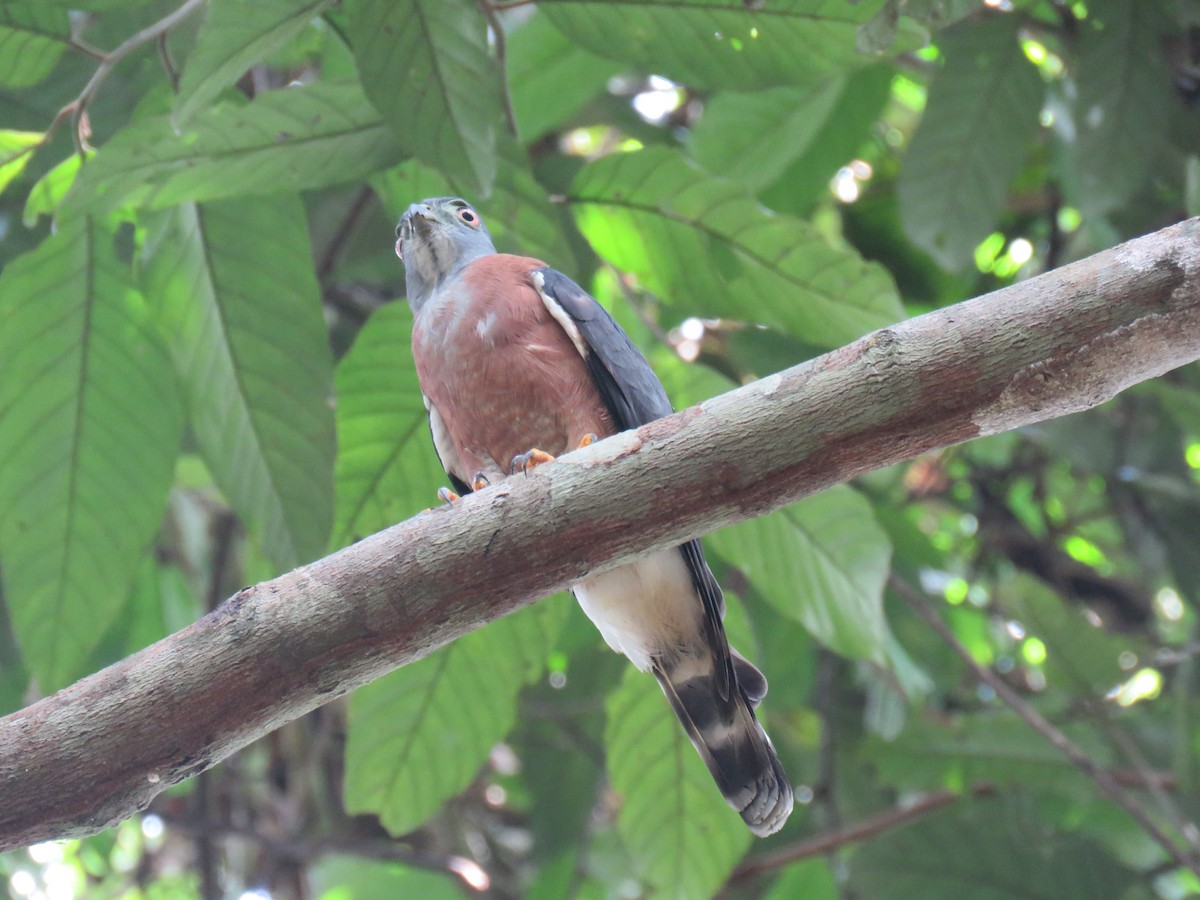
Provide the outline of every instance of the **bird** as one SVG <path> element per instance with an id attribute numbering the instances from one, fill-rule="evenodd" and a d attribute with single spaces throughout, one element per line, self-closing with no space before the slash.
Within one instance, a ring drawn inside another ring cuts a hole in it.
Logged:
<path id="1" fill-rule="evenodd" d="M 448 503 L 594 441 L 669 415 L 673 408 L 651 366 L 608 312 L 571 278 L 536 258 L 498 253 L 480 213 L 462 197 L 438 197 L 411 204 L 398 223 L 395 249 L 404 266 L 407 299 L 413 314 L 412 351 L 435 449 L 453 488 L 438 491 Z M 773 745 L 754 712 L 768 690 L 765 675 L 729 645 L 723 626 L 724 597 L 696 539 L 575 583 L 572 592 L 607 644 L 640 670 L 652 673 L 723 795 L 755 835 L 766 837 L 782 828 L 793 808 L 793 792 Z"/>

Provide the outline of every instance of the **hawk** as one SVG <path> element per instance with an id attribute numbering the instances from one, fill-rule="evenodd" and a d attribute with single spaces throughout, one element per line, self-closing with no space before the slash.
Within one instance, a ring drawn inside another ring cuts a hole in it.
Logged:
<path id="1" fill-rule="evenodd" d="M 479 213 L 464 199 L 443 197 L 412 204 L 397 226 L 396 252 L 405 265 L 407 298 L 414 314 L 412 349 L 437 454 L 458 494 L 478 489 L 588 443 L 672 413 L 668 397 L 647 362 L 607 311 L 568 277 L 535 258 L 498 253 Z M 729 646 L 723 627 L 724 599 L 697 539 L 576 583 L 574 596 L 609 645 L 643 671 L 652 672 L 727 801 L 756 835 L 766 836 L 782 828 L 793 806 L 792 790 L 773 746 L 753 712 L 768 690 L 763 673 Z"/>

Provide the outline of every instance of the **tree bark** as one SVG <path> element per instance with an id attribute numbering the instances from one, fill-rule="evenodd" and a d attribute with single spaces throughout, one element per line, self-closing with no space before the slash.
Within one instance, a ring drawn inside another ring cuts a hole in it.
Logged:
<path id="1" fill-rule="evenodd" d="M 142 809 L 163 789 L 210 767 L 283 723 L 584 576 L 731 523 L 766 513 L 833 484 L 936 448 L 1090 408 L 1134 384 L 1200 357 L 1200 219 L 1193 219 L 1017 285 L 877 331 L 841 349 L 599 444 L 405 522 L 268 582 L 244 589 L 195 624 L 0 721 L 0 849 L 95 832 Z"/>

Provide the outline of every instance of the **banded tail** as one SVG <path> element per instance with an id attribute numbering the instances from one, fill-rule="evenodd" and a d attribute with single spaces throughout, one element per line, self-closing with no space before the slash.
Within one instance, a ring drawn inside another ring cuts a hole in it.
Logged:
<path id="1" fill-rule="evenodd" d="M 682 656 L 669 664 L 656 662 L 653 671 L 662 689 L 728 803 L 738 812 L 754 834 L 764 838 L 782 828 L 793 808 L 792 790 L 769 738 L 755 716 L 753 709 L 767 692 L 766 678 L 752 664 L 731 650 L 736 678 L 726 696 L 722 696 L 715 669 L 715 660 L 712 654 Z"/>

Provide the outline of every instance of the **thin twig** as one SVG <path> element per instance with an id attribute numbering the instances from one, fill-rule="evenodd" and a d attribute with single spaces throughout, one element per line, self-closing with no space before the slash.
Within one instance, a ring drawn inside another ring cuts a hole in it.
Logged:
<path id="1" fill-rule="evenodd" d="M 946 790 L 931 792 L 903 805 L 868 818 L 856 824 L 797 842 L 773 852 L 752 857 L 734 870 L 727 883 L 741 881 L 803 859 L 826 855 L 849 844 L 873 838 L 884 832 L 909 824 L 959 800 L 970 798 L 975 799 L 995 796 L 999 792 L 992 783 L 983 782 L 962 793 Z M 1159 787 L 1171 786 L 1171 775 L 1157 772 L 1146 773 L 1117 770 L 1111 774 L 1119 783 L 1132 787 L 1148 788 L 1152 785 Z"/>
<path id="2" fill-rule="evenodd" d="M 73 49 L 78 51 L 101 62 L 105 57 L 105 52 L 76 37 L 71 37 L 66 44 Z"/>
<path id="3" fill-rule="evenodd" d="M 618 286 L 630 307 L 641 322 L 654 336 L 659 341 L 674 351 L 675 347 L 672 343 L 668 333 L 647 311 L 641 296 L 627 285 L 621 272 L 610 264 L 605 264 L 615 279 Z"/>
<path id="4" fill-rule="evenodd" d="M 191 797 L 189 804 L 191 818 L 196 827 L 192 836 L 195 849 L 195 859 L 200 878 L 200 893 L 204 900 L 219 900 L 223 894 L 217 869 L 217 854 L 211 825 L 213 772 L 207 771 L 199 774 L 196 780 L 196 788 Z"/>
<path id="5" fill-rule="evenodd" d="M 818 653 L 814 690 L 816 710 L 821 724 L 818 775 L 813 785 L 813 803 L 825 812 L 825 826 L 831 830 L 837 830 L 843 825 L 838 806 L 836 789 L 837 746 L 833 712 L 835 705 L 834 697 L 837 661 L 831 652 L 823 648 Z"/>
<path id="6" fill-rule="evenodd" d="M 1108 708 L 1099 703 L 1090 695 L 1086 695 L 1083 706 L 1095 719 L 1102 731 L 1122 752 L 1137 772 L 1142 774 L 1145 786 L 1171 824 L 1190 846 L 1193 852 L 1200 851 L 1200 834 L 1195 823 L 1187 819 L 1167 791 L 1162 779 L 1154 777 L 1154 771 L 1148 760 L 1132 737 L 1113 720 Z"/>
<path id="7" fill-rule="evenodd" d="M 145 44 L 156 40 L 204 5 L 207 0 L 187 0 L 181 6 L 168 15 L 138 32 L 100 59 L 100 64 L 81 92 L 73 101 L 62 108 L 56 116 L 52 128 L 67 114 L 72 116 L 73 131 L 77 148 L 82 156 L 88 148 L 83 130 L 83 119 L 88 105 L 117 64 L 129 54 Z"/>
<path id="8" fill-rule="evenodd" d="M 729 883 L 742 881 L 762 873 L 779 868 L 800 860 L 828 854 L 848 844 L 865 840 L 915 821 L 965 798 L 977 798 L 995 795 L 997 789 L 991 784 L 983 783 L 964 793 L 948 790 L 935 791 L 920 797 L 914 802 L 884 812 L 847 827 L 836 829 L 782 848 L 774 852 L 753 857 L 737 867 L 728 879 Z"/>
<path id="9" fill-rule="evenodd" d="M 917 590 L 894 574 L 889 579 L 889 585 L 947 644 L 964 662 L 977 678 L 992 688 L 1000 699 L 1034 730 L 1065 755 L 1073 765 L 1093 780 L 1104 793 L 1126 811 L 1161 848 L 1178 864 L 1200 876 L 1200 860 L 1179 847 L 1153 820 L 1143 806 L 1126 792 L 1112 775 L 1018 695 L 1006 682 L 989 669 L 978 664 L 970 653 Z"/>
<path id="10" fill-rule="evenodd" d="M 507 8 L 496 6 L 486 0 L 479 0 L 479 6 L 488 22 L 494 38 L 496 51 L 495 53 L 497 65 L 500 71 L 501 101 L 508 131 L 515 138 L 520 137 L 508 79 L 507 65 L 506 34 L 498 13 L 500 9 Z"/>
<path id="11" fill-rule="evenodd" d="M 168 36 L 167 32 L 163 32 L 159 36 L 156 43 L 160 61 L 167 75 L 172 87 L 172 92 L 177 94 L 179 90 L 179 84 L 180 78 L 178 70 L 171 58 L 168 43 Z"/>
<path id="12" fill-rule="evenodd" d="M 374 195 L 370 186 L 363 186 L 355 196 L 341 222 L 332 235 L 322 254 L 316 270 L 318 281 L 323 286 L 336 266 L 349 239 Z"/>

